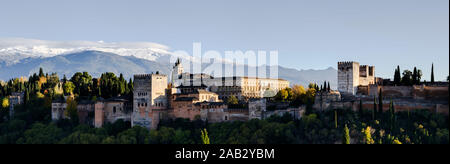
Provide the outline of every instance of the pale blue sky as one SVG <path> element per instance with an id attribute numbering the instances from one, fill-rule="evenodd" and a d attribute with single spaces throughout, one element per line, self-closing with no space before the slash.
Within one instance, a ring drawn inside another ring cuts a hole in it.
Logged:
<path id="1" fill-rule="evenodd" d="M 362 64 L 375 65 L 377 76 L 392 77 L 395 66 L 400 65 L 402 69 L 417 66 L 423 70 L 425 80 L 429 78 L 432 61 L 435 65 L 435 75 L 437 80 L 445 80 L 449 72 L 449 0 L 294 0 L 290 1 L 284 0 L 273 1 L 255 0 L 163 0 L 157 1 L 147 0 L 0 0 L 0 37 L 17 37 L 47 40 L 82 40 L 114 42 L 131 41 L 145 41 L 159 43 L 169 46 L 173 50 L 181 50 L 192 51 L 192 42 L 202 42 L 204 50 L 279 50 L 279 63 L 284 66 L 300 69 L 322 69 L 330 66 L 336 68 L 337 61 L 357 60 Z"/>

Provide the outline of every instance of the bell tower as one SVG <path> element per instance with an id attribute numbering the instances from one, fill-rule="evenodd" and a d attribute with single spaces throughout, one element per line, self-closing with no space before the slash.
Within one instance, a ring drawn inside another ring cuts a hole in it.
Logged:
<path id="1" fill-rule="evenodd" d="M 171 79 L 172 86 L 178 86 L 175 83 L 178 78 L 179 80 L 179 76 L 184 72 L 184 69 L 179 58 L 178 58 L 174 66 L 173 67 Z"/>

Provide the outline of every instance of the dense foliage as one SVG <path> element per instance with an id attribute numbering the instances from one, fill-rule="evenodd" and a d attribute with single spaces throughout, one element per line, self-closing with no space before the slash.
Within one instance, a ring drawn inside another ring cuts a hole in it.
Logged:
<path id="1" fill-rule="evenodd" d="M 298 120 L 293 119 L 292 115 L 274 116 L 264 120 L 257 120 L 214 123 L 209 124 L 200 120 L 190 121 L 185 119 L 161 120 L 158 129 L 150 131 L 144 128 L 136 126 L 131 128 L 130 123 L 119 120 L 112 124 L 107 124 L 100 128 L 96 128 L 86 125 L 80 125 L 77 121 L 69 120 L 51 121 L 51 102 L 63 94 L 76 94 L 80 98 L 110 97 L 122 94 L 126 95 L 132 93 L 132 84 L 131 80 L 127 83 L 122 76 L 117 77 L 111 73 L 106 73 L 96 80 L 87 73 L 77 73 L 69 80 L 63 77 L 64 93 L 58 90 L 59 81 L 56 74 L 46 75 L 42 72 L 30 77 L 28 81 L 17 79 L 10 80 L 5 84 L 0 85 L 2 105 L 0 109 L 0 144 L 201 144 L 205 143 L 218 144 L 329 144 L 341 143 L 362 144 L 422 144 L 449 143 L 448 116 L 434 113 L 424 110 L 413 110 L 405 112 L 395 112 L 393 104 L 387 112 L 366 110 L 352 111 L 344 109 L 339 109 L 327 111 L 309 111 Z M 277 101 L 289 101 L 301 104 L 312 105 L 314 94 L 321 88 L 312 83 L 307 90 L 300 86 L 295 86 L 291 89 L 286 89 L 277 95 Z M 15 91 L 25 91 L 25 104 L 15 106 L 15 118 L 9 118 L 7 101 L 3 98 Z M 328 89 L 328 85 L 324 84 L 321 90 Z"/>
<path id="2" fill-rule="evenodd" d="M 414 67 L 413 71 L 408 70 L 404 70 L 403 73 L 401 73 L 400 66 L 397 66 L 396 70 L 395 68 L 394 79 L 394 85 L 401 85 L 405 86 L 418 85 L 422 82 L 421 81 L 423 74 L 421 70 Z M 433 71 L 433 67 L 432 69 L 432 80 L 434 75 Z M 434 80 L 431 81 L 434 82 Z"/>
<path id="3" fill-rule="evenodd" d="M 158 129 L 149 131 L 141 127 L 131 127 L 129 122 L 118 121 L 113 124 L 107 124 L 101 128 L 94 128 L 87 125 L 79 125 L 67 120 L 62 120 L 58 122 L 51 122 L 47 119 L 38 119 L 44 117 L 28 118 L 23 114 L 15 119 L 0 124 L 0 143 L 35 144 L 45 144 L 49 143 L 64 144 L 203 144 L 205 139 L 201 137 L 203 129 L 207 129 L 208 143 L 215 144 L 332 144 L 341 143 L 364 144 L 420 144 L 449 143 L 448 117 L 432 113 L 426 110 L 419 110 L 407 112 L 398 112 L 393 115 L 389 112 L 377 114 L 377 119 L 373 121 L 371 111 L 363 111 L 362 115 L 358 112 L 346 110 L 338 110 L 334 111 L 317 112 L 306 115 L 295 121 L 289 114 L 282 116 L 273 116 L 265 120 L 251 120 L 247 122 L 238 121 L 208 124 L 200 120 L 192 121 L 184 119 L 166 120 L 161 122 Z M 31 122 L 27 119 L 37 119 Z M 334 123 L 337 122 L 337 129 Z M 27 110 L 22 112 L 31 112 Z M 31 110 L 36 110 L 30 107 Z"/>

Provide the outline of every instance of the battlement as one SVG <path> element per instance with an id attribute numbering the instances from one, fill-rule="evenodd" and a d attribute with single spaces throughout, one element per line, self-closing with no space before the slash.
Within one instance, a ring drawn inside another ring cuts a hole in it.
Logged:
<path id="1" fill-rule="evenodd" d="M 155 74 L 151 73 L 153 74 L 136 74 L 134 75 L 134 79 L 149 79 L 153 76 L 166 77 L 166 75 L 159 74 Z"/>
<path id="2" fill-rule="evenodd" d="M 345 61 L 341 62 L 338 62 L 338 69 L 343 70 L 341 69 L 345 69 L 352 68 L 354 64 L 359 65 L 359 64 L 358 62 L 350 61 Z"/>
<path id="3" fill-rule="evenodd" d="M 370 84 L 374 84 L 375 82 L 375 67 L 373 66 L 365 65 L 361 65 L 357 62 L 349 61 L 345 61 L 343 62 L 338 62 L 338 90 L 343 94 L 352 94 L 352 95 L 356 94 L 357 90 L 357 86 L 366 86 Z"/>
<path id="4" fill-rule="evenodd" d="M 374 76 L 375 72 L 374 74 L 375 70 L 375 67 L 373 66 L 369 66 L 369 76 Z"/>

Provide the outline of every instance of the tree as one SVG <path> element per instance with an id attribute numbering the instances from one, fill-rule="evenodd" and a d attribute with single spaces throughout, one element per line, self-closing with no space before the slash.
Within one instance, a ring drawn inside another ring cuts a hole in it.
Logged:
<path id="1" fill-rule="evenodd" d="M 421 81 L 422 73 L 422 71 L 421 70 L 416 68 L 415 66 L 414 69 L 414 70 L 412 74 L 412 84 L 417 85 L 419 85 Z"/>
<path id="2" fill-rule="evenodd" d="M 20 144 L 54 144 L 58 142 L 61 138 L 63 133 L 63 131 L 55 125 L 53 124 L 46 125 L 41 123 L 36 123 L 32 125 L 31 129 L 25 131 L 23 137 L 18 140 L 17 143 Z"/>
<path id="3" fill-rule="evenodd" d="M 89 133 L 85 133 L 80 131 L 76 131 L 65 138 L 64 138 L 58 143 L 65 144 L 97 144 L 101 142 L 101 137 L 98 135 Z"/>
<path id="4" fill-rule="evenodd" d="M 2 107 L 6 109 L 7 108 L 9 107 L 9 99 L 5 97 L 5 98 L 2 99 Z"/>
<path id="5" fill-rule="evenodd" d="M 419 80 L 418 82 L 418 72 L 416 67 L 415 66 L 413 72 L 412 76 L 412 80 L 413 84 L 417 84 L 421 81 Z"/>
<path id="6" fill-rule="evenodd" d="M 390 118 L 389 123 L 390 121 L 390 129 L 393 130 L 395 125 L 395 109 L 394 102 L 391 100 L 389 107 L 389 112 L 390 112 L 389 114 Z"/>
<path id="7" fill-rule="evenodd" d="M 24 103 L 27 104 L 28 102 L 29 100 L 30 102 L 30 93 L 29 89 L 26 89 L 24 93 Z"/>
<path id="8" fill-rule="evenodd" d="M 306 91 L 304 87 L 300 85 L 295 85 L 292 87 L 293 97 L 293 102 L 292 100 L 291 105 L 295 106 L 299 106 L 306 103 Z"/>
<path id="9" fill-rule="evenodd" d="M 208 133 L 206 129 L 202 129 L 204 130 L 201 130 L 201 137 L 203 144 L 210 144 L 210 139 L 209 141 Z"/>
<path id="10" fill-rule="evenodd" d="M 120 144 L 145 144 L 150 142 L 150 135 L 148 130 L 147 129 L 140 126 L 135 126 L 131 128 L 118 134 L 116 140 L 117 143 Z M 159 130 L 162 130 L 166 128 L 167 127 L 163 127 Z M 164 136 L 167 138 L 171 137 L 173 136 Z M 167 142 L 164 144 L 168 144 Z"/>
<path id="11" fill-rule="evenodd" d="M 133 95 L 132 91 L 133 93 L 133 82 L 131 78 L 130 77 L 128 84 L 128 88 L 130 91 L 130 93 L 128 94 Z"/>
<path id="12" fill-rule="evenodd" d="M 406 86 L 409 86 L 413 84 L 413 82 L 412 75 L 413 75 L 411 71 L 407 70 L 403 70 L 405 71 L 401 74 L 403 75 L 402 80 L 402 84 Z"/>
<path id="13" fill-rule="evenodd" d="M 379 99 L 378 106 L 379 106 L 378 109 L 378 113 L 381 114 L 383 113 L 383 95 L 382 90 L 380 87 L 379 94 L 378 101 Z"/>
<path id="14" fill-rule="evenodd" d="M 119 79 L 118 83 L 119 81 L 119 94 L 123 95 L 126 91 L 127 90 L 127 86 L 126 81 L 124 78 L 122 73 L 120 73 Z"/>
<path id="15" fill-rule="evenodd" d="M 39 72 L 39 77 L 44 77 L 44 74 L 43 69 L 44 68 L 40 67 Z"/>
<path id="16" fill-rule="evenodd" d="M 70 81 L 66 81 L 68 82 L 64 83 L 63 90 L 64 88 L 64 93 L 65 95 L 72 94 L 73 94 L 74 88 L 75 90 L 75 85 Z"/>
<path id="17" fill-rule="evenodd" d="M 304 94 L 306 94 L 306 92 L 305 88 L 301 85 L 293 85 L 292 89 L 294 96 L 294 98 L 296 98 Z"/>
<path id="18" fill-rule="evenodd" d="M 78 119 L 77 102 L 71 97 L 70 96 L 67 100 L 67 105 L 65 113 L 66 117 L 70 119 L 72 122 L 73 123 L 78 123 Z"/>
<path id="19" fill-rule="evenodd" d="M 309 90 L 310 89 L 317 89 L 317 84 L 311 83 L 308 85 Z"/>
<path id="20" fill-rule="evenodd" d="M 63 78 L 63 83 L 66 83 L 68 81 L 66 75 L 64 73 Z"/>
<path id="21" fill-rule="evenodd" d="M 377 100 L 375 96 L 374 97 L 374 105 L 373 103 L 374 107 L 373 105 L 372 115 L 372 119 L 375 120 L 375 117 L 377 109 Z"/>
<path id="22" fill-rule="evenodd" d="M 234 105 L 238 104 L 238 99 L 233 95 L 234 96 L 230 96 L 227 100 L 227 103 L 230 105 Z"/>
<path id="23" fill-rule="evenodd" d="M 101 97 L 101 92 L 100 83 L 99 79 L 95 78 L 93 78 L 93 89 L 92 87 L 93 94 L 94 96 Z"/>
<path id="24" fill-rule="evenodd" d="M 422 70 L 418 69 L 417 72 L 417 81 L 416 85 L 419 85 L 421 81 L 421 79 L 423 75 Z"/>
<path id="25" fill-rule="evenodd" d="M 359 106 L 359 114 L 362 119 L 363 116 L 363 108 L 362 99 L 360 99 Z"/>
<path id="26" fill-rule="evenodd" d="M 81 96 L 87 96 L 91 95 L 92 80 L 92 76 L 87 72 L 82 72 L 84 73 L 78 72 L 74 74 L 70 80 L 75 86 L 74 93 L 75 93 Z"/>
<path id="27" fill-rule="evenodd" d="M 338 116 L 337 109 L 335 109 L 334 114 L 335 127 L 337 130 L 338 126 Z"/>
<path id="28" fill-rule="evenodd" d="M 281 90 L 276 94 L 275 99 L 279 101 L 292 101 L 294 98 L 294 94 L 291 88 L 286 88 Z"/>
<path id="29" fill-rule="evenodd" d="M 344 133 L 342 143 L 345 144 L 350 144 L 350 139 L 349 130 L 347 126 L 347 124 L 345 124 L 344 131 Z"/>
<path id="30" fill-rule="evenodd" d="M 431 83 L 434 83 L 435 82 L 434 77 L 434 65 L 432 62 L 431 75 Z"/>
<path id="31" fill-rule="evenodd" d="M 371 136 L 371 128 L 369 125 L 368 127 L 362 130 L 362 131 L 364 135 L 364 143 L 367 144 L 373 144 L 375 143 L 372 137 Z"/>
<path id="32" fill-rule="evenodd" d="M 398 65 L 396 71 L 395 69 L 394 80 L 394 84 L 396 85 L 400 85 L 401 83 L 401 81 L 400 68 Z"/>

